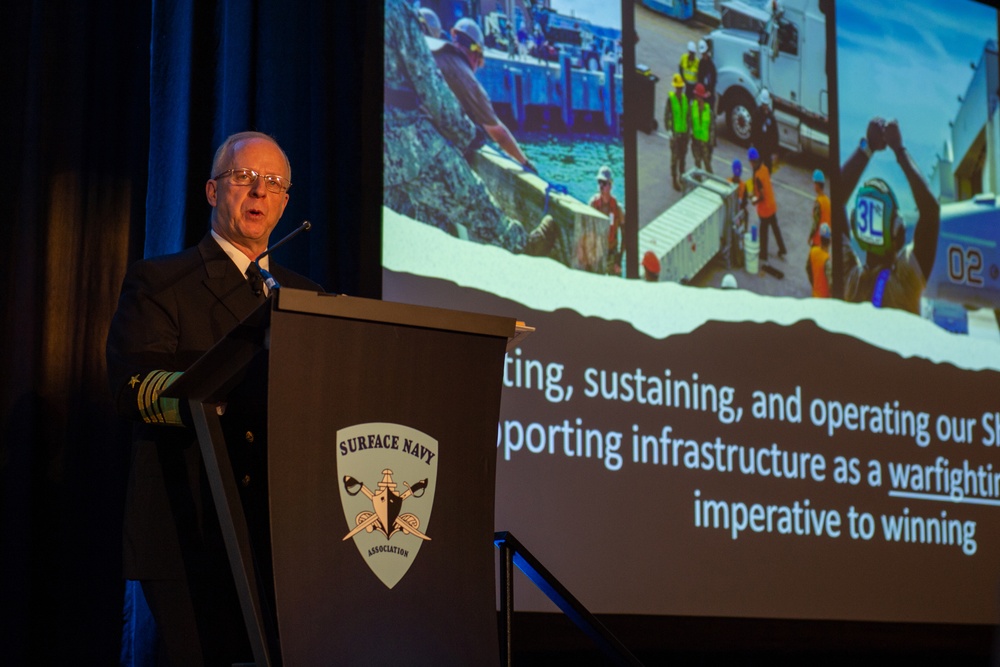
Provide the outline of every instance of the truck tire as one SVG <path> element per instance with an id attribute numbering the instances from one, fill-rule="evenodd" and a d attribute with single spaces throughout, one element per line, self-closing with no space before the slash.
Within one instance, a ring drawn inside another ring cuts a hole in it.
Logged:
<path id="1" fill-rule="evenodd" d="M 755 100 L 748 92 L 742 89 L 735 89 L 727 96 L 726 109 L 726 122 L 729 131 L 739 145 L 746 146 L 750 144 L 756 108 Z"/>

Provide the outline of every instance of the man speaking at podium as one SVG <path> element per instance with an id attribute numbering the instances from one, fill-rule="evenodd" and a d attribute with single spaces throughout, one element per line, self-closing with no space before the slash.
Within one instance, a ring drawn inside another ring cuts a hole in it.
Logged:
<path id="1" fill-rule="evenodd" d="M 263 133 L 243 132 L 230 136 L 217 150 L 204 192 L 211 207 L 210 230 L 198 245 L 175 254 L 141 260 L 128 269 L 108 337 L 106 353 L 110 386 L 120 414 L 135 421 L 124 523 L 124 576 L 139 581 L 161 635 L 160 653 L 171 666 L 224 665 L 253 659 L 198 443 L 187 406 L 176 399 L 158 398 L 161 392 L 267 297 L 253 262 L 265 249 L 290 197 L 291 171 L 287 156 L 274 139 Z M 264 405 L 241 411 L 234 403 L 223 419 L 234 470 L 257 551 L 266 555 L 267 498 Z M 259 263 L 281 286 L 318 291 L 320 286 L 300 275 L 271 263 L 266 256 Z M 238 443 L 229 434 L 240 433 Z"/>

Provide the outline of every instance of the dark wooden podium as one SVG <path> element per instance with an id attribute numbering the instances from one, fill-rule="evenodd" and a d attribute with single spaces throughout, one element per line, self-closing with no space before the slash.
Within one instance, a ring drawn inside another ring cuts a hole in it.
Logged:
<path id="1" fill-rule="evenodd" d="M 505 349 L 516 328 L 512 319 L 286 289 L 280 290 L 187 371 L 168 393 L 189 399 L 250 636 L 257 665 L 442 664 L 482 665 L 499 664 L 494 572 L 493 529 L 497 430 Z M 255 569 L 263 554 L 252 554 L 245 510 L 240 500 L 216 406 L 250 382 L 267 392 L 267 452 L 274 610 L 265 601 L 271 598 Z"/>

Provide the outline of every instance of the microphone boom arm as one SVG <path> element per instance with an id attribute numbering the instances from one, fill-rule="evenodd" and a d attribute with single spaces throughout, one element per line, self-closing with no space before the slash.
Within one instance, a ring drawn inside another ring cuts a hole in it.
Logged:
<path id="1" fill-rule="evenodd" d="M 298 227 L 275 244 L 269 247 L 254 260 L 260 272 L 269 293 L 273 293 L 280 288 L 280 284 L 276 280 L 269 272 L 260 267 L 260 260 L 302 232 L 307 231 L 311 229 L 311 224 L 307 219 Z"/>

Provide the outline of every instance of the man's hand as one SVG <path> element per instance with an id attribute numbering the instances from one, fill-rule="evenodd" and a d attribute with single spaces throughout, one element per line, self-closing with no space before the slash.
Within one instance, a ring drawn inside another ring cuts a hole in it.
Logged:
<path id="1" fill-rule="evenodd" d="M 469 163 L 472 160 L 474 153 L 487 143 L 488 136 L 484 130 L 480 126 L 476 125 L 476 131 L 473 139 L 463 152 L 463 156 Z"/>
<path id="2" fill-rule="evenodd" d="M 897 120 L 894 119 L 887 122 L 884 128 L 884 136 L 886 144 L 896 153 L 902 149 L 902 142 L 900 128 Z"/>
<path id="3" fill-rule="evenodd" d="M 880 117 L 875 117 L 869 122 L 866 134 L 866 139 L 869 147 L 873 152 L 883 150 L 886 146 L 886 137 L 885 135 L 886 123 L 884 119 Z"/>

